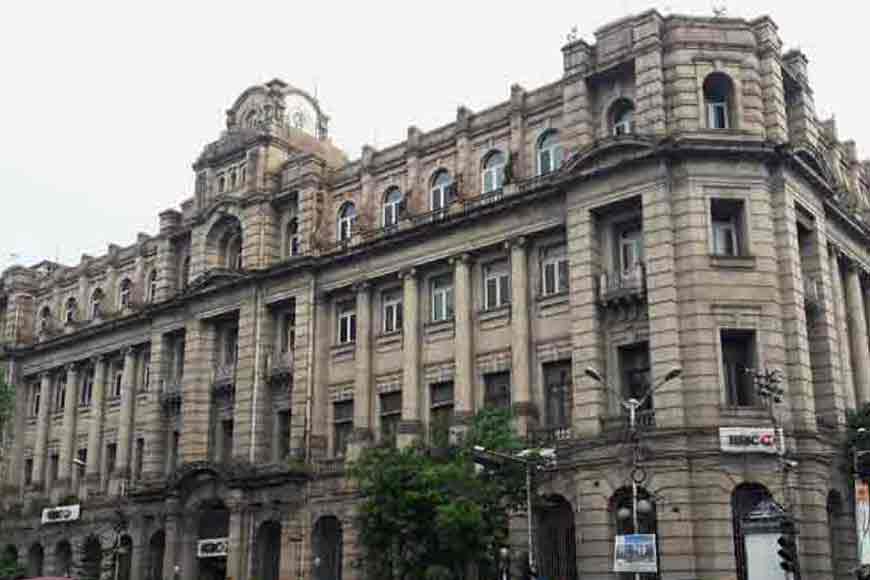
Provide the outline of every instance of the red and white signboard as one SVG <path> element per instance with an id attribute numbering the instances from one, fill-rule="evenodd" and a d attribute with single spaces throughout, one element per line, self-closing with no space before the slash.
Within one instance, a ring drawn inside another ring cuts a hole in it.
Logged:
<path id="1" fill-rule="evenodd" d="M 776 454 L 778 450 L 776 432 L 774 428 L 723 427 L 719 429 L 720 439 L 720 447 L 723 452 L 730 453 L 757 453 Z"/>

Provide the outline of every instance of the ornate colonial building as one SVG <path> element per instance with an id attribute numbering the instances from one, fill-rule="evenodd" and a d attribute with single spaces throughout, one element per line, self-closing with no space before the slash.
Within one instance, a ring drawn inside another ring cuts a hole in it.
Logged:
<path id="1" fill-rule="evenodd" d="M 247 89 L 227 111 L 226 130 L 196 159 L 194 195 L 159 215 L 159 231 L 69 266 L 48 262 L 6 270 L 0 288 L 3 356 L 18 393 L 13 436 L 7 446 L 0 549 L 17 556 L 32 574 L 61 574 L 100 556 L 120 559 L 121 573 L 136 580 L 214 578 L 360 578 L 363 563 L 354 526 L 354 489 L 344 475 L 345 462 L 369 444 L 400 444 L 460 432 L 471 413 L 485 406 L 510 407 L 521 432 L 555 441 L 559 466 L 540 475 L 537 536 L 540 566 L 552 577 L 612 578 L 614 536 L 636 527 L 625 515 L 632 471 L 620 398 L 638 397 L 679 367 L 640 409 L 639 492 L 647 501 L 637 531 L 657 531 L 661 578 L 743 579 L 754 554 L 746 548 L 754 517 L 774 499 L 797 517 L 804 579 L 846 578 L 856 559 L 850 484 L 840 463 L 846 411 L 870 400 L 869 300 L 870 166 L 857 159 L 854 142 L 840 140 L 834 122 L 817 119 L 804 54 L 784 51 L 772 20 L 663 16 L 653 10 L 598 29 L 594 44 L 574 39 L 562 48 L 564 75 L 534 91 L 513 85 L 508 100 L 480 112 L 459 107 L 455 122 L 428 132 L 409 126 L 405 142 L 349 160 L 329 141 L 327 116 L 314 98 L 278 80 Z M 775 426 L 747 369 L 782 369 L 783 402 L 773 406 L 786 438 L 769 437 Z M 784 472 L 775 449 L 782 442 L 791 468 Z"/>

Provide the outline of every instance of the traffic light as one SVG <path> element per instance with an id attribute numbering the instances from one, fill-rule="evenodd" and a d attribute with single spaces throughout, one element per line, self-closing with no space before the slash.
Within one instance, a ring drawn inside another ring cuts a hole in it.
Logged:
<path id="1" fill-rule="evenodd" d="M 780 558 L 780 565 L 783 570 L 790 573 L 797 578 L 799 566 L 796 541 L 796 528 L 793 520 L 787 518 L 782 520 L 780 527 L 781 536 L 778 540 L 779 549 L 778 554 Z"/>

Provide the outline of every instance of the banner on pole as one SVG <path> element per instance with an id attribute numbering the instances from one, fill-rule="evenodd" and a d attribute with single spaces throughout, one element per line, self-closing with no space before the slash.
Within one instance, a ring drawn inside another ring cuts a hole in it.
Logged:
<path id="1" fill-rule="evenodd" d="M 855 484 L 856 514 L 856 535 L 858 543 L 859 564 L 863 565 L 870 565 L 870 488 L 865 481 L 856 480 Z"/>
<path id="2" fill-rule="evenodd" d="M 657 573 L 656 534 L 631 534 L 629 535 L 619 535 L 615 537 L 614 572 Z"/>

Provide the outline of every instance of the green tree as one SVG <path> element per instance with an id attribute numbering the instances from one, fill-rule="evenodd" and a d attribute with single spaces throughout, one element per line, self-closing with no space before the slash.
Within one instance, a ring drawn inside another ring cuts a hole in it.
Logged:
<path id="1" fill-rule="evenodd" d="M 474 417 L 462 444 L 445 454 L 434 453 L 419 445 L 400 450 L 391 448 L 370 448 L 351 469 L 363 499 L 359 511 L 360 538 L 365 552 L 366 569 L 370 578 L 412 580 L 442 578 L 463 579 L 471 566 L 478 565 L 484 570 L 491 566 L 499 546 L 506 544 L 509 513 L 524 504 L 525 495 L 523 466 L 509 463 L 496 472 L 475 469 L 472 451 L 474 445 L 509 453 L 521 449 L 521 441 L 512 429 L 510 413 L 498 410 L 486 410 Z"/>
<path id="2" fill-rule="evenodd" d="M 10 554 L 4 551 L 4 552 L 0 557 L 0 580 L 15 580 L 24 576 L 25 572 L 24 568 L 19 563 L 17 557 Z"/>

